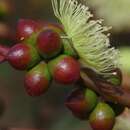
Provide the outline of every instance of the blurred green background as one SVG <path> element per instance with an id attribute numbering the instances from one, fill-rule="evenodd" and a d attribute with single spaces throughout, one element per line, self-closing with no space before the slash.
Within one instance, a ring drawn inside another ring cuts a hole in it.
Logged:
<path id="1" fill-rule="evenodd" d="M 73 86 L 69 86 L 65 87 L 58 84 L 53 83 L 48 92 L 44 95 L 40 97 L 34 98 L 28 96 L 25 91 L 23 86 L 24 72 L 20 72 L 13 69 L 6 63 L 0 65 L 0 123 L 0 127 L 3 128 L 12 127 L 45 128 L 45 130 L 91 130 L 87 122 L 88 121 L 81 121 L 73 116 L 70 111 L 67 110 L 64 105 L 64 101 L 66 96 Z M 130 23 L 130 0 L 88 0 L 81 1 L 91 7 L 90 10 L 95 14 L 95 18 L 100 18 L 104 19 L 104 24 L 113 26 L 111 37 L 110 37 L 112 45 L 117 46 L 115 47 L 120 47 L 121 53 L 121 62 L 123 71 L 129 75 L 130 71 Z M 10 1 L 9 6 L 11 6 L 11 10 L 7 11 L 1 18 L 0 23 L 3 23 L 9 26 L 10 30 L 15 33 L 15 28 L 18 19 L 23 18 L 28 18 L 44 20 L 51 21 L 55 21 L 56 23 L 56 19 L 54 16 L 51 4 L 51 0 L 3 0 L 7 2 Z M 4 44 L 9 44 L 11 45 L 16 43 L 14 42 L 7 42 L 5 40 Z M 0 9 L 1 11 L 1 6 Z"/>

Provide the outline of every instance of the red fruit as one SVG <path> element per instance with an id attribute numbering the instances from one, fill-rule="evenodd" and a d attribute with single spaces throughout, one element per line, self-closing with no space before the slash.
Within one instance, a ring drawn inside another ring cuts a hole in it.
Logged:
<path id="1" fill-rule="evenodd" d="M 93 130 L 112 130 L 112 128 L 115 122 L 115 114 L 113 110 L 110 106 L 105 103 L 99 103 L 94 110 L 90 115 L 89 121 Z"/>
<path id="2" fill-rule="evenodd" d="M 25 88 L 27 92 L 30 96 L 39 96 L 45 92 L 46 92 L 47 88 L 48 90 L 49 84 L 51 79 L 50 74 L 48 70 L 47 64 L 44 62 L 42 62 L 40 63 L 27 73 L 25 77 Z"/>
<path id="3" fill-rule="evenodd" d="M 70 84 L 76 82 L 78 79 L 79 81 L 80 75 L 80 66 L 78 62 L 79 61 L 77 61 L 73 58 L 69 56 L 63 55 L 62 55 L 58 57 L 49 62 L 49 68 L 55 80 L 60 83 L 65 84 Z"/>
<path id="4" fill-rule="evenodd" d="M 17 28 L 17 36 L 19 40 L 23 40 L 28 38 L 29 37 L 34 33 L 38 32 L 41 28 L 42 26 L 39 22 L 29 19 L 21 19 L 18 21 Z"/>
<path id="5" fill-rule="evenodd" d="M 37 52 L 34 47 L 33 47 L 30 45 L 22 43 L 21 43 L 14 45 L 9 51 L 8 56 L 7 54 L 7 59 L 10 64 L 15 68 L 20 70 L 24 70 L 29 68 L 33 66 L 37 63 L 39 62 L 40 58 Z"/>
<path id="6" fill-rule="evenodd" d="M 48 30 L 41 32 L 38 37 L 37 40 L 37 48 L 39 52 L 43 57 L 47 59 L 50 58 L 54 57 L 55 56 L 61 51 L 62 47 L 61 40 L 59 34 L 51 30 Z"/>

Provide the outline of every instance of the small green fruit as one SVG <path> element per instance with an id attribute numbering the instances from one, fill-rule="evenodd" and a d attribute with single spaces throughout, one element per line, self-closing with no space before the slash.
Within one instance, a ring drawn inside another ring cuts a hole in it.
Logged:
<path id="1" fill-rule="evenodd" d="M 102 102 L 103 103 L 99 103 L 94 110 L 90 115 L 89 120 L 91 126 L 93 130 L 112 130 L 112 128 L 115 122 L 115 114 L 112 108 L 107 104 Z"/>

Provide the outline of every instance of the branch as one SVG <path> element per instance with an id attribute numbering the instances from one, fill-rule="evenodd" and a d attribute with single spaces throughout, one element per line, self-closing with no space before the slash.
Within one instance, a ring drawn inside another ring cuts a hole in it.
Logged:
<path id="1" fill-rule="evenodd" d="M 120 86 L 115 86 L 109 83 L 102 79 L 100 75 L 96 75 L 98 74 L 91 69 L 89 68 L 83 68 L 81 71 L 81 77 L 87 87 L 89 84 L 89 88 L 90 88 L 95 91 L 99 94 L 106 100 L 111 102 L 118 103 L 125 106 L 130 107 L 130 92 L 129 92 Z"/>

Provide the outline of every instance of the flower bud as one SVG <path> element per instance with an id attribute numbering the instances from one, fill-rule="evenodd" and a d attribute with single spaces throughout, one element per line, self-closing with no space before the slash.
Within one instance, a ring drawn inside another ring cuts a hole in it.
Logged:
<path id="1" fill-rule="evenodd" d="M 36 66 L 33 68 L 28 72 L 27 73 L 25 77 L 25 88 L 27 92 L 30 96 L 39 96 L 44 93 L 46 92 L 49 87 L 49 86 L 51 79 L 50 73 L 49 73 L 47 64 L 44 62 L 42 62 L 40 63 Z"/>
<path id="2" fill-rule="evenodd" d="M 35 48 L 32 46 L 24 43 L 20 43 L 15 45 L 9 50 L 8 56 L 7 54 L 7 59 L 11 66 L 12 65 L 15 69 L 22 70 L 28 69 L 32 67 L 37 63 L 39 62 L 40 58 L 40 57 L 37 52 Z"/>
<path id="3" fill-rule="evenodd" d="M 38 51 L 41 55 L 43 58 L 48 59 L 54 57 L 61 52 L 62 47 L 61 40 L 59 34 L 51 30 L 45 30 L 47 31 L 42 31 L 38 36 L 37 40 L 36 45 Z"/>
<path id="4" fill-rule="evenodd" d="M 51 73 L 53 76 L 55 80 L 56 81 L 63 84 L 71 84 L 79 80 L 80 76 L 80 66 L 78 62 L 79 61 L 75 61 L 77 60 L 69 56 L 64 55 L 60 55 L 60 56 L 52 60 L 47 64 L 49 64 L 49 68 Z"/>

